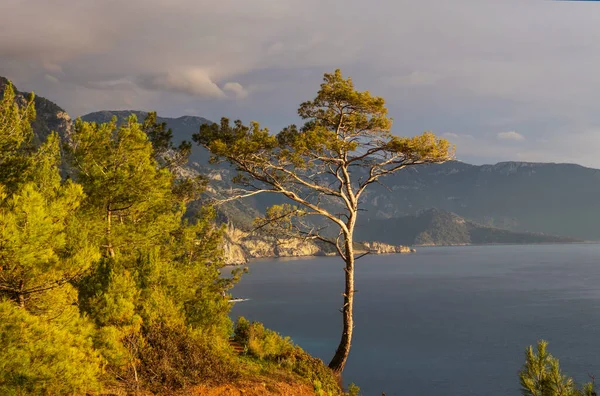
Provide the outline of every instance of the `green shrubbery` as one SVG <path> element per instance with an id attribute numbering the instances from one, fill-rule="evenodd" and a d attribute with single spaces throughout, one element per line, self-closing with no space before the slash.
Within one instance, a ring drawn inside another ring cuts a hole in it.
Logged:
<path id="1" fill-rule="evenodd" d="M 581 389 L 576 386 L 573 379 L 563 374 L 560 368 L 559 361 L 547 351 L 547 342 L 542 340 L 538 342 L 537 347 L 535 352 L 532 346 L 528 347 L 525 353 L 526 361 L 522 369 L 519 374 L 522 395 L 527 396 L 596 396 L 593 382 L 584 384 Z"/>
<path id="2" fill-rule="evenodd" d="M 212 340 L 197 333 L 191 332 L 183 326 L 169 327 L 163 324 L 157 324 L 148 329 L 145 339 L 145 343 L 140 351 L 140 379 L 152 390 L 158 392 L 172 389 L 176 389 L 200 383 L 217 383 L 230 382 L 240 376 L 240 370 L 232 355 L 210 344 Z"/>
<path id="3" fill-rule="evenodd" d="M 330 395 L 340 395 L 341 391 L 336 376 L 321 360 L 313 357 L 294 344 L 289 337 L 282 337 L 277 333 L 264 327 L 263 323 L 251 322 L 241 316 L 237 321 L 235 328 L 235 340 L 245 347 L 247 355 L 286 369 L 310 381 L 313 385 L 317 394 Z"/>
<path id="4" fill-rule="evenodd" d="M 282 338 L 279 334 L 269 329 L 266 329 L 262 323 L 255 322 L 251 323 L 243 317 L 237 319 L 234 333 L 236 341 L 240 342 L 246 349 L 248 355 L 267 360 L 276 361 L 283 361 L 292 356 L 296 347 L 289 337 Z"/>

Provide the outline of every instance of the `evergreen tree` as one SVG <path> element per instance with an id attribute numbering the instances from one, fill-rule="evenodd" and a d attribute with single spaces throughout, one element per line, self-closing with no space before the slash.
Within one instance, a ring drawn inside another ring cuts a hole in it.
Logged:
<path id="1" fill-rule="evenodd" d="M 155 159 L 161 166 L 166 167 L 172 170 L 177 167 L 186 164 L 191 153 L 192 146 L 190 142 L 186 141 L 182 141 L 178 146 L 173 145 L 173 135 L 172 130 L 168 128 L 166 122 L 157 122 L 157 112 L 149 112 L 144 120 L 142 124 L 142 129 L 152 144 L 155 155 Z"/>
<path id="2" fill-rule="evenodd" d="M 160 168 L 167 168 L 175 177 L 173 185 L 173 193 L 177 196 L 178 200 L 186 204 L 199 199 L 206 186 L 207 182 L 206 178 L 201 175 L 193 175 L 189 170 L 185 168 L 190 156 L 192 147 L 190 142 L 182 141 L 177 147 L 172 143 L 173 135 L 172 130 L 168 128 L 166 122 L 157 122 L 157 112 L 149 112 L 144 120 L 142 124 L 142 130 L 148 137 L 152 145 L 154 152 L 154 158 Z"/>
<path id="3" fill-rule="evenodd" d="M 75 173 L 74 177 L 83 186 L 87 196 L 86 207 L 90 215 L 90 221 L 101 220 L 96 222 L 103 241 L 102 246 L 104 257 L 115 257 L 115 251 L 122 250 L 125 255 L 152 241 L 155 234 L 161 232 L 165 219 L 159 215 L 170 209 L 171 174 L 165 169 L 158 169 L 154 157 L 152 146 L 135 117 L 131 116 L 125 125 L 117 127 L 116 118 L 110 123 L 104 124 L 88 123 L 77 120 L 71 137 L 71 144 L 68 148 Z"/>
<path id="4" fill-rule="evenodd" d="M 595 394 L 592 383 L 585 384 L 581 390 L 576 387 L 572 378 L 568 377 L 562 373 L 558 360 L 547 351 L 547 342 L 543 340 L 538 342 L 536 352 L 534 352 L 533 347 L 529 346 L 526 350 L 525 354 L 526 360 L 522 369 L 519 374 L 522 395 L 527 396 L 594 396 Z"/>
<path id="5" fill-rule="evenodd" d="M 31 160 L 28 155 L 32 152 L 31 142 L 33 135 L 31 126 L 31 122 L 35 119 L 34 94 L 32 93 L 28 100 L 20 100 L 16 97 L 14 88 L 10 82 L 5 86 L 2 100 L 0 102 L 0 184 L 4 185 L 6 189 L 11 190 L 15 188 L 17 184 L 24 182 L 23 178 L 23 174 L 31 164 Z"/>
<path id="6" fill-rule="evenodd" d="M 339 345 L 329 365 L 337 374 L 341 374 L 345 366 L 350 350 L 354 325 L 353 313 L 354 297 L 354 273 L 356 256 L 354 250 L 354 232 L 363 196 L 368 187 L 387 176 L 408 167 L 428 163 L 444 162 L 452 157 L 453 151 L 448 142 L 428 132 L 411 138 L 394 136 L 390 131 L 391 123 L 383 98 L 355 90 L 352 80 L 343 78 L 340 70 L 326 74 L 315 99 L 301 104 L 297 112 L 305 122 L 302 128 L 290 125 L 275 136 L 255 122 L 248 126 L 238 120 L 233 125 L 224 117 L 219 124 L 203 125 L 193 139 L 212 152 L 214 162 L 228 161 L 239 172 L 232 180 L 242 187 L 224 201 L 248 197 L 261 193 L 277 194 L 288 199 L 293 205 L 282 206 L 268 211 L 260 226 L 285 224 L 285 228 L 277 227 L 277 235 L 290 235 L 319 241 L 331 245 L 343 260 L 345 284 L 342 309 L 342 330 Z M 325 229 L 301 218 L 316 217 L 326 225 Z"/>
<path id="7" fill-rule="evenodd" d="M 94 331 L 90 323 L 80 318 L 76 306 L 66 307 L 70 312 L 61 316 L 61 320 L 49 320 L 48 317 L 35 315 L 7 300 L 0 300 L 0 395 L 57 395 L 93 393 L 101 388 L 102 362 L 91 341 Z"/>
<path id="8" fill-rule="evenodd" d="M 60 154 L 58 136 L 54 133 L 37 149 L 30 145 L 31 133 L 30 122 L 34 116 L 32 100 L 20 105 L 9 83 L 0 110 L 0 240 L 0 394 L 56 394 L 81 393 L 98 389 L 102 363 L 89 341 L 94 329 L 81 317 L 76 306 L 77 293 L 70 283 L 83 275 L 98 256 L 97 249 L 89 242 L 85 227 L 77 216 L 84 194 L 81 187 L 71 182 L 62 183 L 59 173 Z"/>
<path id="9" fill-rule="evenodd" d="M 142 126 L 133 116 L 123 125 L 117 128 L 116 121 L 106 124 L 76 122 L 68 150 L 75 180 L 81 183 L 87 197 L 84 206 L 88 222 L 95 225 L 96 233 L 103 256 L 91 274 L 78 283 L 80 294 L 80 305 L 99 326 L 97 345 L 109 363 L 109 370 L 123 378 L 130 378 L 135 387 L 140 385 L 139 375 L 148 333 L 157 327 L 177 330 L 188 325 L 191 332 L 225 341 L 231 330 L 231 323 L 227 316 L 230 305 L 222 296 L 238 277 L 223 278 L 219 275 L 223 266 L 219 248 L 221 231 L 215 228 L 210 210 L 190 223 L 184 219 L 186 201 L 177 191 L 178 183 L 166 165 L 157 161 L 156 148 L 143 130 L 149 128 L 149 120 Z M 163 139 L 171 139 L 168 135 L 158 138 L 162 147 L 170 146 Z"/>
<path id="10" fill-rule="evenodd" d="M 37 165 L 31 172 L 31 178 L 36 181 L 24 184 L 19 190 L 12 194 L 0 193 L 0 274 L 0 296 L 10 299 L 23 308 L 39 313 L 51 310 L 60 311 L 64 305 L 72 304 L 74 300 L 72 297 L 60 304 L 53 298 L 56 294 L 54 290 L 61 287 L 68 288 L 68 283 L 81 277 L 96 258 L 97 250 L 88 240 L 86 230 L 77 216 L 77 211 L 83 198 L 83 192 L 81 187 L 71 182 L 61 183 L 56 162 L 59 148 L 57 136 L 52 134 L 48 140 L 33 156 Z"/>

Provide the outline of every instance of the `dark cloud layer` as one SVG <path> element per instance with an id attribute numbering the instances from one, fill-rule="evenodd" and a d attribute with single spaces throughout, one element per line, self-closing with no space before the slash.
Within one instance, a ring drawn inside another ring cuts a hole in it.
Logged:
<path id="1" fill-rule="evenodd" d="M 213 119 L 225 116 L 259 120 L 275 130 L 296 120 L 296 106 L 316 93 L 322 74 L 338 67 L 353 78 L 357 86 L 387 98 L 396 133 L 410 135 L 429 129 L 457 143 L 459 159 L 476 162 L 491 162 L 502 160 L 565 161 L 600 167 L 596 149 L 600 143 L 600 115 L 597 94 L 600 83 L 600 3 L 535 0 L 420 0 L 373 1 L 349 0 L 195 0 L 1 0 L 0 5 L 0 74 L 9 77 L 22 89 L 33 90 L 59 103 L 75 116 L 99 109 L 155 109 L 165 115 L 197 114 Z"/>

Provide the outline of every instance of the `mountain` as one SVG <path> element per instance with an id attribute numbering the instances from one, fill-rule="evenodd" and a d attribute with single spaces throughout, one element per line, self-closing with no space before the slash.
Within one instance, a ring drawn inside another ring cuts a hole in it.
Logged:
<path id="1" fill-rule="evenodd" d="M 173 141 L 176 145 L 185 140 L 191 142 L 191 138 L 193 134 L 198 132 L 201 125 L 213 123 L 203 117 L 191 116 L 184 116 L 176 118 L 163 117 L 157 116 L 157 122 L 161 123 L 164 122 L 172 129 L 173 135 Z M 83 121 L 102 123 L 110 122 L 115 115 L 119 123 L 126 121 L 129 116 L 133 114 L 137 116 L 139 122 L 143 121 L 147 114 L 146 112 L 135 110 L 124 110 L 120 111 L 100 111 L 87 114 L 81 117 Z M 205 149 L 194 144 L 192 148 L 192 152 L 190 156 L 190 164 L 197 163 L 196 167 L 206 165 L 209 158 L 209 154 Z"/>
<path id="2" fill-rule="evenodd" d="M 425 209 L 434 208 L 451 212 L 486 226 L 522 232 L 539 232 L 573 237 L 588 240 L 600 240 L 600 170 L 571 164 L 504 162 L 493 165 L 471 165 L 456 161 L 435 165 L 425 165 L 406 169 L 382 180 L 384 186 L 375 185 L 363 198 L 366 217 L 370 219 L 394 218 L 415 214 Z"/>
<path id="3" fill-rule="evenodd" d="M 375 240 L 394 245 L 458 245 L 481 244 L 524 244 L 547 243 L 563 243 L 582 242 L 575 239 L 538 233 L 515 232 L 481 225 L 449 212 L 436 209 L 427 209 L 416 214 L 397 218 L 369 220 L 361 223 L 357 226 L 357 239 L 362 240 Z"/>

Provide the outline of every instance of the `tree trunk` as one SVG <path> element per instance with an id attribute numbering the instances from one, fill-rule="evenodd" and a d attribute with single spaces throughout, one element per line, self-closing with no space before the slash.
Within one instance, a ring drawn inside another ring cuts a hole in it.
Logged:
<path id="1" fill-rule="evenodd" d="M 343 319 L 343 330 L 341 339 L 335 354 L 329 365 L 336 375 L 341 376 L 345 366 L 350 351 L 353 329 L 353 312 L 354 290 L 354 264 L 353 239 L 352 232 L 346 236 L 345 249 L 345 281 L 344 304 L 342 309 Z"/>
<path id="2" fill-rule="evenodd" d="M 22 279 L 19 284 L 18 301 L 19 307 L 24 309 L 25 307 L 25 299 L 24 286 L 24 282 Z"/>
<path id="3" fill-rule="evenodd" d="M 110 204 L 108 204 L 107 207 L 107 224 L 106 235 L 107 241 L 106 239 L 107 257 L 115 258 L 114 257 L 115 255 L 113 246 L 112 245 L 112 234 L 111 236 L 112 228 L 112 212 Z"/>

